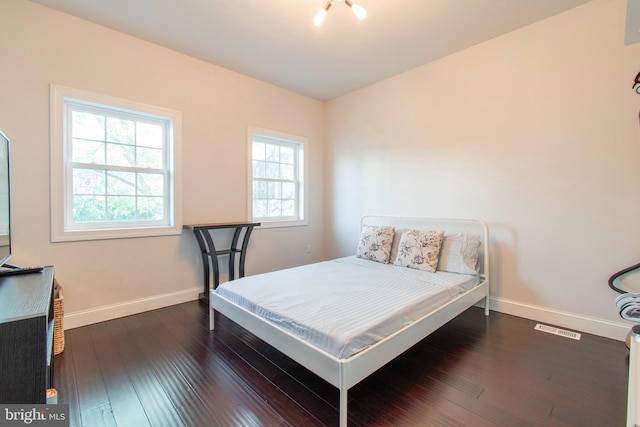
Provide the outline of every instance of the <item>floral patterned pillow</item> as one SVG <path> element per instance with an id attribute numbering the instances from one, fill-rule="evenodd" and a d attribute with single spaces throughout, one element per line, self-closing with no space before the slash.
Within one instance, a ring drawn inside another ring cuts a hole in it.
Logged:
<path id="1" fill-rule="evenodd" d="M 430 272 L 435 272 L 438 262 L 438 256 L 442 242 L 444 231 L 433 231 L 407 230 L 403 232 L 399 244 L 398 253 L 394 264 L 400 266 L 423 270 Z"/>
<path id="2" fill-rule="evenodd" d="M 394 232 L 394 227 L 384 227 L 363 225 L 361 232 L 360 239 L 356 255 L 357 257 L 383 263 L 389 263 L 389 258 Z"/>

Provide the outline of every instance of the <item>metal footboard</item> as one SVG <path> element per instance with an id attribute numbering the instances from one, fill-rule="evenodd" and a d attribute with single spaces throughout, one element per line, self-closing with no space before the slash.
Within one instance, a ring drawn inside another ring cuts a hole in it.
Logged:
<path id="1" fill-rule="evenodd" d="M 640 325 L 635 325 L 632 329 L 630 339 L 629 373 L 628 388 L 627 415 L 627 427 L 636 427 L 640 426 L 640 416 L 639 412 L 640 402 L 640 383 L 639 379 L 640 371 Z"/>

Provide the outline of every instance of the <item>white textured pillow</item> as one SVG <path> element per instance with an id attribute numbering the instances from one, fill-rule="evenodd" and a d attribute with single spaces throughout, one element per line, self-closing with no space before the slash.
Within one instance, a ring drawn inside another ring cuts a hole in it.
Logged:
<path id="1" fill-rule="evenodd" d="M 480 240 L 475 237 L 462 234 L 455 234 L 453 235 L 445 235 L 442 243 L 437 270 L 463 274 L 475 275 L 479 273 L 478 262 Z"/>
<path id="2" fill-rule="evenodd" d="M 404 233 L 405 229 L 397 229 L 397 227 L 394 231 L 394 236 L 391 248 L 390 257 L 388 262 L 393 263 L 397 257 L 398 249 L 402 234 Z"/>
<path id="3" fill-rule="evenodd" d="M 363 225 L 361 232 L 360 239 L 356 255 L 357 257 L 383 263 L 389 263 L 389 256 L 394 233 L 394 227 L 384 227 Z"/>
<path id="4" fill-rule="evenodd" d="M 398 248 L 398 254 L 393 264 L 431 272 L 435 272 L 438 261 L 438 256 L 444 232 L 444 231 L 405 230 L 402 234 Z"/>

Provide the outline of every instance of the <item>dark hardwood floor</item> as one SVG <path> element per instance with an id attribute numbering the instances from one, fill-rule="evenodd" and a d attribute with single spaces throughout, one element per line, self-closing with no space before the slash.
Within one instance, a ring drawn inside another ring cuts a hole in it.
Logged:
<path id="1" fill-rule="evenodd" d="M 67 331 L 65 351 L 55 358 L 55 381 L 60 403 L 70 403 L 70 426 L 334 426 L 338 424 L 338 390 L 222 316 L 216 317 L 216 332 L 208 331 L 208 311 L 205 305 L 196 301 Z M 486 319 L 481 308 L 475 306 L 351 389 L 349 395 L 349 426 L 577 426 L 612 427 L 625 425 L 628 353 L 624 343 L 586 334 L 578 341 L 533 330 L 535 322 L 495 312 Z"/>

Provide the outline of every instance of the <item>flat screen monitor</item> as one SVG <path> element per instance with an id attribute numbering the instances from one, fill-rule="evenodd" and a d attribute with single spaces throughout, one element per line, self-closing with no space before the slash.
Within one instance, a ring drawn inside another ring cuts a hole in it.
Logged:
<path id="1" fill-rule="evenodd" d="M 11 232 L 10 199 L 10 178 L 9 155 L 9 140 L 0 130 L 0 266 L 4 265 L 11 256 Z"/>

